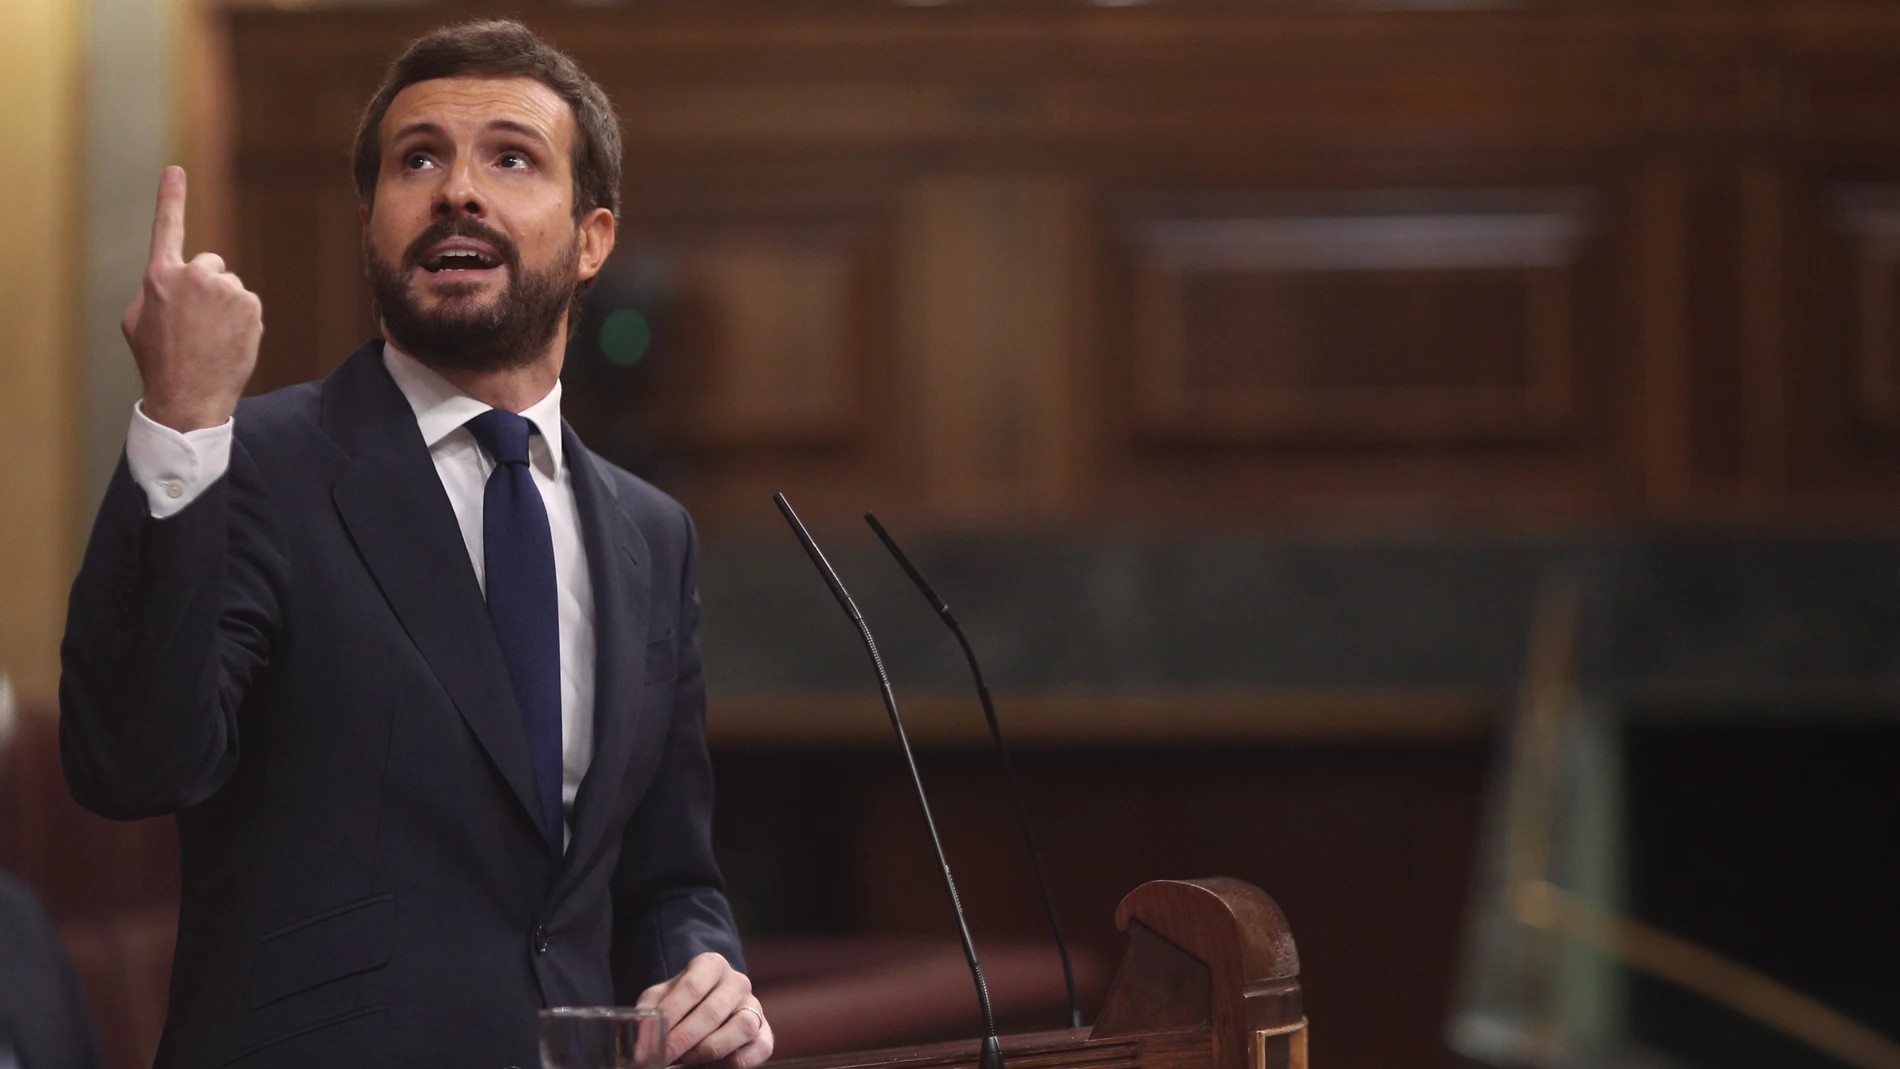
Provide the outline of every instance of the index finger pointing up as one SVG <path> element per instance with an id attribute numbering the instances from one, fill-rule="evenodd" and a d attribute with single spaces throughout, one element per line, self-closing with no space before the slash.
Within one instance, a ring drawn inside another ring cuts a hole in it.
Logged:
<path id="1" fill-rule="evenodd" d="M 182 253 L 185 227 L 186 179 L 183 167 L 168 166 L 160 177 L 150 251 L 150 263 L 178 264 L 183 262 Z"/>

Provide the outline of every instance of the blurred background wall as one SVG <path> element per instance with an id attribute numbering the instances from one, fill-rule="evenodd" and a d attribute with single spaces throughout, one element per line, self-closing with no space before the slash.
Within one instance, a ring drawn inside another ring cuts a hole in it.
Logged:
<path id="1" fill-rule="evenodd" d="M 15 197 L 13 218 L 0 240 L 0 396 L 0 441 L 19 463 L 6 466 L 0 493 L 8 503 L 0 520 L 0 665 L 27 694 L 50 696 L 54 681 L 57 629 L 48 625 L 62 616 L 63 588 L 70 573 L 79 509 L 75 484 L 81 436 L 74 420 L 77 276 L 79 261 L 72 243 L 80 210 L 71 188 L 78 174 L 81 22 L 77 8 L 63 0 L 24 0 L 6 7 L 0 27 L 0 101 L 0 135 L 33 162 L 10 184 Z"/>
<path id="2" fill-rule="evenodd" d="M 19 1 L 4 116 L 51 163 L 24 176 L 27 225 L 9 232 L 0 434 L 50 462 L 5 471 L 0 660 L 32 709 L 50 708 L 64 585 L 138 387 L 115 325 L 140 271 L 157 169 L 174 158 L 191 167 L 191 250 L 217 249 L 266 303 L 258 391 L 323 375 L 372 332 L 345 154 L 358 109 L 402 41 L 451 17 L 517 14 L 576 56 L 614 95 L 627 136 L 623 238 L 568 355 L 567 413 L 593 447 L 685 500 L 700 524 L 721 849 L 744 927 L 801 962 L 853 943 L 944 939 L 949 926 L 855 641 L 768 504 L 783 489 L 813 525 L 871 616 L 903 693 L 980 937 L 1026 949 L 1043 930 L 956 650 L 856 518 L 874 507 L 960 612 L 989 668 L 1075 936 L 1102 969 L 1118 954 L 1113 905 L 1142 879 L 1227 873 L 1275 894 L 1298 935 L 1324 1065 L 1450 1065 L 1445 1039 L 1485 822 L 1539 588 L 1559 573 L 1584 587 L 1577 684 L 1598 727 L 1576 768 L 1598 800 L 1579 886 L 1896 1027 L 1899 873 L 1866 860 L 1900 825 L 1874 778 L 1900 754 L 1900 494 L 1900 10 L 1860 0 L 1390 0 L 627 0 L 623 3 L 194 3 L 188 0 Z M 65 836 L 18 832 L 13 864 L 36 871 L 71 924 L 164 909 L 171 872 L 154 859 L 130 879 L 68 856 Z M 1614 1027 L 1693 1065 L 1804 1057 L 1641 990 Z M 57 773 L 15 772 L 13 792 L 51 823 Z M 147 936 L 89 932 L 102 962 Z M 1029 998 L 1023 1024 L 1057 1022 Z"/>

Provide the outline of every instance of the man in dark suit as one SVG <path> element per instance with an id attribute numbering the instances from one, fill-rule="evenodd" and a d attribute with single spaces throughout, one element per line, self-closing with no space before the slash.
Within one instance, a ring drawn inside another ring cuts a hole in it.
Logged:
<path id="1" fill-rule="evenodd" d="M 63 756 L 74 797 L 94 811 L 123 820 L 177 812 L 183 865 L 182 913 L 160 1066 L 530 1067 L 538 1063 L 534 1012 L 544 1005 L 638 1002 L 670 1011 L 669 1059 L 749 1069 L 771 1055 L 772 1033 L 750 988 L 712 851 L 693 526 L 677 502 L 589 453 L 559 416 L 561 366 L 571 310 L 614 246 L 620 155 L 618 128 L 604 93 L 570 60 L 512 22 L 456 25 L 418 40 L 397 60 L 363 116 L 355 157 L 365 253 L 383 330 L 327 379 L 239 402 L 262 336 L 261 304 L 213 253 L 183 260 L 184 172 L 162 177 L 148 273 L 123 325 L 145 388 L 71 597 L 61 691 Z"/>

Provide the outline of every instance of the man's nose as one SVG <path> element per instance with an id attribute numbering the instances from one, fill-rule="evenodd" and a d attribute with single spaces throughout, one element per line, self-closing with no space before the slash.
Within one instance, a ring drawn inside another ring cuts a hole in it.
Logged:
<path id="1" fill-rule="evenodd" d="M 460 215 L 479 217 L 485 216 L 486 206 L 472 165 L 464 159 L 449 168 L 444 181 L 439 189 L 434 211 L 437 217 L 454 217 Z"/>

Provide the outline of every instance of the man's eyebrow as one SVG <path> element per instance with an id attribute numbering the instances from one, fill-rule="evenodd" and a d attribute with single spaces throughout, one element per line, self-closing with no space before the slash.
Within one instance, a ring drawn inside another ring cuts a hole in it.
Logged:
<path id="1" fill-rule="evenodd" d="M 491 130 L 496 130 L 516 133 L 534 140 L 544 145 L 549 144 L 549 140 L 543 131 L 526 123 L 508 119 L 497 119 L 489 122 L 486 127 Z"/>
<path id="2" fill-rule="evenodd" d="M 542 130 L 521 121 L 509 119 L 494 119 L 486 124 L 486 130 L 513 133 L 531 140 L 543 146 L 551 146 L 550 140 Z M 392 134 L 390 139 L 392 143 L 416 136 L 445 137 L 445 131 L 439 124 L 427 121 L 417 121 L 402 126 Z"/>
<path id="3" fill-rule="evenodd" d="M 440 136 L 443 132 L 442 127 L 432 122 L 420 121 L 408 124 L 398 129 L 391 137 L 392 142 L 416 135 Z"/>

